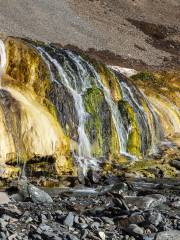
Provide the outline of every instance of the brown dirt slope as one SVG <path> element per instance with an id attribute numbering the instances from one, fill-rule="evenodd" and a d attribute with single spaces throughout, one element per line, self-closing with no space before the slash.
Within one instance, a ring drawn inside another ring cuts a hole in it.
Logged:
<path id="1" fill-rule="evenodd" d="M 152 68 L 166 67 L 180 68 L 179 60 L 180 50 L 180 29 L 179 25 L 180 19 L 180 0 L 174 0 L 102 0 L 48 0 L 44 1 L 40 0 L 0 0 L 0 32 L 4 34 L 25 37 L 29 37 L 41 40 L 61 43 L 63 45 L 69 44 L 88 51 L 92 55 L 109 63 L 114 64 L 120 64 L 137 68 L 150 66 Z"/>

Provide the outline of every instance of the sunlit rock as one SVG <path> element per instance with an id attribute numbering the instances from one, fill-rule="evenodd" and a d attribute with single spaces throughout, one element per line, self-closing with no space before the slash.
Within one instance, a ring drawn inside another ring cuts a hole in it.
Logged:
<path id="1" fill-rule="evenodd" d="M 26 163 L 27 174 L 50 174 L 47 176 L 67 174 L 76 174 L 81 171 L 85 176 L 89 168 L 97 170 L 102 163 L 107 171 L 112 171 L 114 164 L 119 164 L 141 159 L 144 164 L 143 158 L 152 160 L 153 156 L 157 156 L 163 143 L 169 142 L 178 146 L 180 133 L 179 72 L 159 72 L 153 73 L 143 72 L 107 66 L 84 55 L 59 47 L 25 39 L 11 38 L 6 39 L 5 45 L 0 41 L 1 66 L 0 71 L 1 77 L 0 100 L 0 159 L 2 176 L 8 178 L 17 176 Z M 169 166 L 166 170 L 163 169 L 167 176 L 174 175 L 173 168 Z M 147 163 L 145 173 L 141 170 L 141 174 L 154 175 L 150 170 L 146 171 L 152 163 Z M 131 76 L 129 80 L 123 75 Z"/>

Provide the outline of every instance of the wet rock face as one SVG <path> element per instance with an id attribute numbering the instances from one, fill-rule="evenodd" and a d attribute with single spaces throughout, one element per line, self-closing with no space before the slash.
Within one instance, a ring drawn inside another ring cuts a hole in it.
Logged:
<path id="1" fill-rule="evenodd" d="M 74 101 L 72 97 L 65 87 L 61 84 L 52 83 L 51 86 L 49 93 L 48 91 L 48 96 L 47 96 L 56 107 L 56 110 L 58 118 L 67 136 L 68 136 L 75 141 L 78 141 L 78 135 L 77 131 L 78 125 L 78 119 L 76 111 L 74 107 Z"/>
<path id="2" fill-rule="evenodd" d="M 51 156 L 55 161 L 50 172 L 54 171 L 58 174 L 76 173 L 75 165 L 83 165 L 83 169 L 97 166 L 102 159 L 118 164 L 123 159 L 122 155 L 139 158 L 145 158 L 156 155 L 161 141 L 166 137 L 178 146 L 178 135 L 180 131 L 180 124 L 178 91 L 179 87 L 177 73 L 140 73 L 128 80 L 119 73 L 117 68 L 107 66 L 84 55 L 52 44 L 47 45 L 42 43 L 24 39 L 8 38 L 6 42 L 7 64 L 2 81 L 3 88 L 0 92 L 0 119 L 3 138 L 0 137 L 0 144 L 4 163 L 17 157 L 23 162 L 38 157 Z M 36 167 L 29 169 L 33 172 L 36 168 L 40 170 L 42 166 L 38 163 Z M 173 171 L 175 166 L 168 168 L 168 177 Z M 157 175 L 161 175 L 162 168 L 155 169 Z M 44 172 L 48 172 L 48 163 L 44 168 Z"/>
<path id="3" fill-rule="evenodd" d="M 0 104 L 2 111 L 2 116 L 1 121 L 4 121 L 6 130 L 7 130 L 9 137 L 12 140 L 13 144 L 7 144 L 7 149 L 9 146 L 9 150 L 6 151 L 10 153 L 8 154 L 13 155 L 14 153 L 14 158 L 16 158 L 16 154 L 19 150 L 19 154 L 21 157 L 21 152 L 24 153 L 25 151 L 22 141 L 21 128 L 21 107 L 18 101 L 14 98 L 12 96 L 9 91 L 2 89 L 0 91 Z M 2 157 L 8 160 L 8 156 L 6 156 L 1 152 L 1 157 Z M 13 157 L 11 156 L 9 156 L 9 157 Z M 5 153 L 5 148 L 4 151 Z"/>
<path id="4" fill-rule="evenodd" d="M 112 120 L 110 111 L 102 92 L 97 88 L 93 87 L 95 88 L 89 88 L 86 93 L 84 97 L 85 106 L 86 110 L 89 115 L 87 120 L 86 127 L 92 146 L 94 145 L 94 149 L 93 150 L 96 155 L 100 157 L 103 156 L 108 157 L 110 151 L 112 124 Z"/>

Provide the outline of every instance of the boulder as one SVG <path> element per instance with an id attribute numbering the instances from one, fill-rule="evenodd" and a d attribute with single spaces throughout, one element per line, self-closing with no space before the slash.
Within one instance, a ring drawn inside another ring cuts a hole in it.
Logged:
<path id="1" fill-rule="evenodd" d="M 29 198 L 30 199 L 35 203 L 39 203 L 48 204 L 53 203 L 53 201 L 49 194 L 33 185 L 27 182 L 29 181 L 26 180 L 20 180 L 18 184 L 19 192 L 23 197 L 25 199 Z"/>
<path id="2" fill-rule="evenodd" d="M 51 197 L 50 198 L 49 194 L 42 190 L 38 188 L 31 184 L 29 184 L 28 187 L 29 196 L 31 200 L 35 203 L 40 203 L 49 204 L 53 203 L 53 201 Z"/>

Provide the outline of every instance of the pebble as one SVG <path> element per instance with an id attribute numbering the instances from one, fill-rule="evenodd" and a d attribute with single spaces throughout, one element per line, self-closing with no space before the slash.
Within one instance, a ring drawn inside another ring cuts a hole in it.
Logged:
<path id="1" fill-rule="evenodd" d="M 172 207 L 176 208 L 180 208 L 180 199 L 179 201 L 175 201 L 172 203 L 171 204 Z"/>
<path id="2" fill-rule="evenodd" d="M 25 200 L 29 202 L 11 202 L 4 205 L 0 205 L 0 239 L 4 240 L 8 240 L 9 236 L 13 240 L 14 235 L 16 240 L 26 240 L 30 239 L 35 240 L 61 240 L 65 239 L 70 240 L 76 240 L 80 239 L 85 240 L 89 239 L 98 240 L 104 240 L 108 239 L 119 240 L 135 240 L 139 239 L 144 240 L 178 240 L 180 225 L 180 218 L 178 212 L 174 210 L 175 206 L 174 204 L 180 201 L 179 193 L 172 195 L 156 194 L 151 194 L 149 189 L 148 194 L 138 195 L 140 192 L 126 189 L 126 195 L 122 196 L 116 188 L 108 188 L 112 192 L 108 193 L 106 187 L 105 195 L 96 195 L 75 195 L 72 193 L 69 195 L 63 194 L 53 198 L 52 204 L 41 204 L 31 198 Z M 126 204 L 132 204 L 131 208 L 122 208 L 118 201 L 113 200 L 122 198 Z M 36 188 L 39 193 L 42 189 Z M 139 204 L 145 204 L 143 206 Z"/>
<path id="3" fill-rule="evenodd" d="M 64 221 L 64 225 L 69 226 L 67 227 L 72 227 L 74 222 L 74 213 L 70 212 L 69 212 Z"/>
<path id="4" fill-rule="evenodd" d="M 102 240 L 105 240 L 106 238 L 106 236 L 104 232 L 101 231 L 97 233 L 99 234 L 99 235 Z"/>

